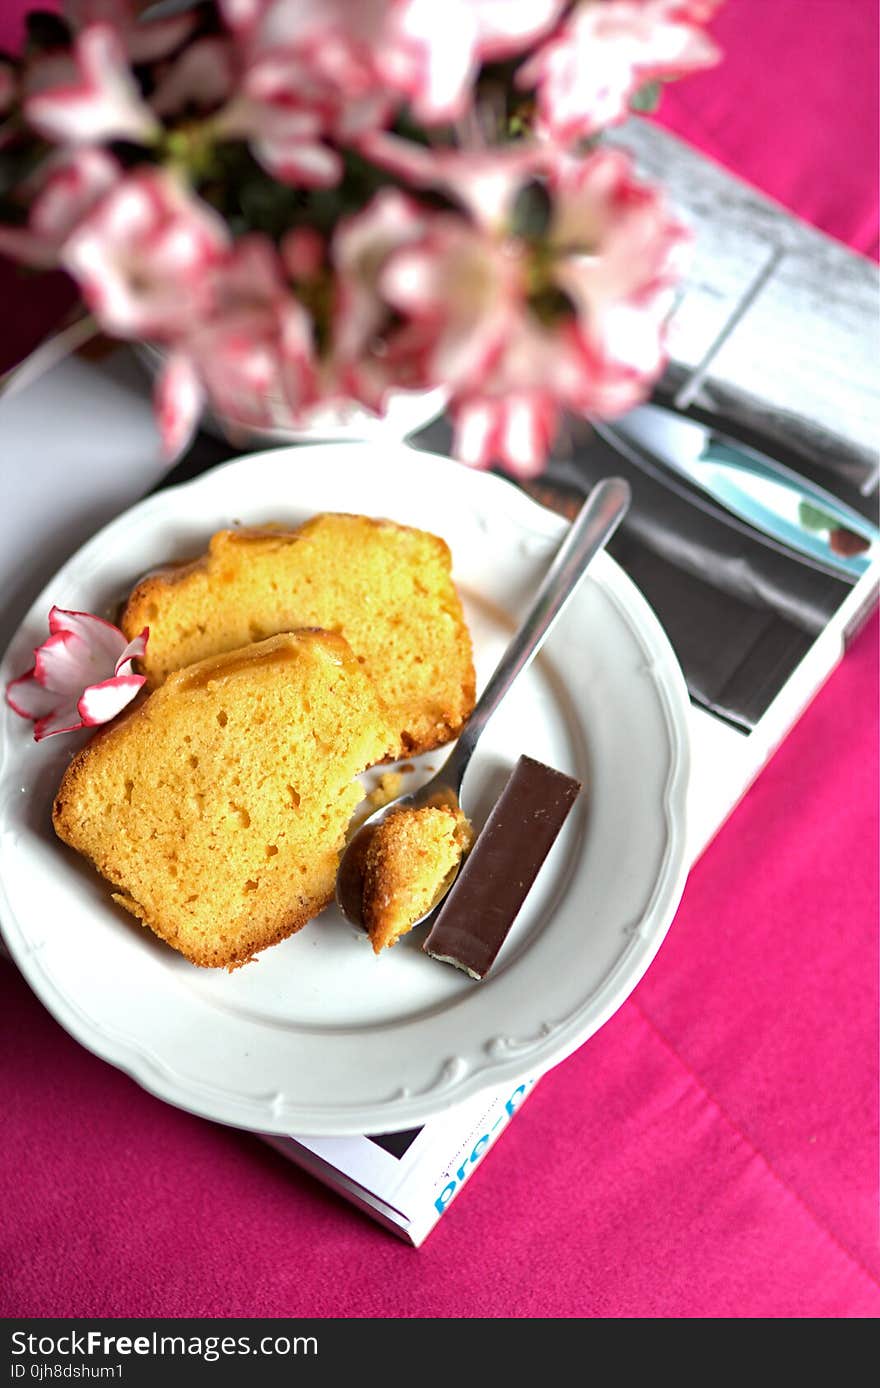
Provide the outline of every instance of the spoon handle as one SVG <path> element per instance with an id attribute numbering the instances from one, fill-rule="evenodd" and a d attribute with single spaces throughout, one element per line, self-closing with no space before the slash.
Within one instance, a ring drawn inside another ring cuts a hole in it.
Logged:
<path id="1" fill-rule="evenodd" d="M 469 718 L 454 750 L 442 770 L 443 780 L 459 789 L 468 763 L 478 740 L 490 719 L 520 673 L 529 666 L 581 581 L 590 562 L 611 537 L 627 510 L 631 496 L 629 484 L 621 478 L 609 478 L 601 481 L 590 491 L 545 576 L 526 618 L 508 646 Z"/>

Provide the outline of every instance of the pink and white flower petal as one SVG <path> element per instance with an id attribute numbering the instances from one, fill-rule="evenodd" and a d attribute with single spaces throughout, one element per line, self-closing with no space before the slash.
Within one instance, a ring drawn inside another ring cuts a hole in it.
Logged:
<path id="1" fill-rule="evenodd" d="M 230 40 L 217 36 L 209 36 L 197 40 L 185 49 L 161 76 L 150 98 L 150 106 L 155 113 L 163 117 L 173 115 L 192 107 L 200 111 L 212 110 L 227 100 L 233 90 L 235 79 L 235 54 Z"/>
<path id="2" fill-rule="evenodd" d="M 59 150 L 42 162 L 36 173 L 21 186 L 22 195 L 31 197 L 27 227 L 0 227 L 0 252 L 24 263 L 43 268 L 56 266 L 60 247 L 79 222 L 120 176 L 121 170 L 116 161 L 105 151 L 92 147 Z"/>
<path id="3" fill-rule="evenodd" d="M 174 52 L 190 34 L 198 22 L 198 14 L 191 11 L 148 20 L 140 18 L 131 0 L 66 0 L 65 15 L 74 28 L 80 29 L 96 23 L 107 23 L 116 29 L 124 43 L 129 57 L 134 64 L 154 62 Z"/>
<path id="4" fill-rule="evenodd" d="M 126 645 L 115 666 L 115 677 L 126 676 L 133 674 L 132 662 L 143 657 L 145 653 L 149 636 L 149 627 L 145 627 L 138 636 L 134 638 Z"/>
<path id="5" fill-rule="evenodd" d="M 530 46 L 551 28 L 565 7 L 566 0 L 470 0 L 477 16 L 479 53 L 482 59 L 495 61 L 510 57 Z"/>
<path id="6" fill-rule="evenodd" d="M 273 305 L 281 302 L 286 293 L 283 262 L 271 239 L 262 233 L 250 232 L 237 239 L 228 257 L 218 264 L 214 272 L 214 304 L 217 315 L 244 307 Z"/>
<path id="7" fill-rule="evenodd" d="M 294 417 L 298 417 L 304 409 L 315 402 L 318 394 L 312 323 L 307 312 L 295 299 L 289 297 L 279 309 L 279 336 L 281 377 L 285 399 Z"/>
<path id="8" fill-rule="evenodd" d="M 146 628 L 131 642 L 127 643 L 122 632 L 111 624 L 89 613 L 61 609 L 56 606 L 49 613 L 50 636 L 34 652 L 34 667 L 24 675 L 9 683 L 6 692 L 7 701 L 16 713 L 35 722 L 34 736 L 36 741 L 53 734 L 78 729 L 86 723 L 106 721 L 115 715 L 144 683 L 144 677 L 132 673 L 132 661 L 144 653 L 149 632 Z M 91 690 L 99 690 L 93 701 L 89 698 Z"/>
<path id="9" fill-rule="evenodd" d="M 307 280 L 313 278 L 324 265 L 327 251 L 325 240 L 317 230 L 309 226 L 303 226 L 292 229 L 284 235 L 280 244 L 280 254 L 285 271 L 295 280 Z"/>
<path id="10" fill-rule="evenodd" d="M 173 458 L 180 454 L 195 433 L 205 401 L 205 392 L 201 377 L 191 357 L 184 350 L 171 352 L 166 359 L 155 386 L 154 403 L 164 457 Z"/>
<path id="11" fill-rule="evenodd" d="M 390 41 L 378 57 L 385 79 L 405 93 L 415 117 L 429 124 L 453 120 L 463 113 L 478 66 L 479 23 L 475 8 L 464 0 L 446 0 L 439 23 L 436 0 L 403 0 L 391 10 Z"/>
<path id="12" fill-rule="evenodd" d="M 267 171 L 282 182 L 311 187 L 335 186 L 342 174 L 342 160 L 338 153 L 323 141 L 327 123 L 326 116 L 320 110 L 294 103 L 284 104 L 258 98 L 246 90 L 231 101 L 212 121 L 214 137 L 248 140 L 255 156 Z"/>
<path id="13" fill-rule="evenodd" d="M 482 378 L 489 372 L 511 333 L 517 331 L 525 299 L 524 264 L 519 243 L 498 241 L 453 214 L 437 214 L 419 242 L 391 253 L 379 281 L 383 297 L 402 314 L 431 323 L 435 342 L 429 353 L 429 370 L 432 381 L 456 387 Z"/>
<path id="14" fill-rule="evenodd" d="M 36 720 L 34 727 L 34 740 L 39 742 L 50 736 L 70 732 L 79 731 L 85 726 L 75 702 L 59 703 L 57 707 L 47 715 Z"/>
<path id="15" fill-rule="evenodd" d="M 90 686 L 85 689 L 77 702 L 76 708 L 81 720 L 81 726 L 93 726 L 111 721 L 130 703 L 145 683 L 145 676 L 128 674 L 112 678 Z"/>
<path id="16" fill-rule="evenodd" d="M 168 339 L 186 331 L 209 307 L 213 290 L 213 270 L 229 255 L 229 233 L 221 217 L 199 199 L 170 171 L 144 168 L 127 175 L 103 198 L 63 246 L 61 261 L 78 282 L 90 307 L 106 330 L 120 337 Z"/>
<path id="17" fill-rule="evenodd" d="M 581 0 L 559 30 L 517 73 L 518 86 L 537 89 L 538 131 L 562 143 L 585 137 L 627 115 L 629 98 L 644 83 L 659 78 L 670 78 L 713 65 L 721 57 L 718 48 L 700 26 L 718 6 L 714 3 L 688 5 L 680 0 Z"/>
<path id="18" fill-rule="evenodd" d="M 334 350 L 341 362 L 350 362 L 357 358 L 388 318 L 390 308 L 380 293 L 380 276 L 390 253 L 416 241 L 428 225 L 428 215 L 409 197 L 395 189 L 384 189 L 377 193 L 364 210 L 340 221 L 331 244 L 331 258 L 337 272 L 337 295 L 334 313 Z"/>
<path id="19" fill-rule="evenodd" d="M 270 136 L 256 139 L 252 141 L 254 155 L 264 168 L 281 182 L 295 186 L 314 187 L 333 187 L 341 180 L 343 169 L 342 159 L 337 152 L 319 140 L 277 130 Z"/>
<path id="20" fill-rule="evenodd" d="M 92 24 L 76 37 L 69 57 L 50 55 L 36 59 L 28 70 L 23 107 L 25 118 L 37 132 L 46 138 L 67 144 L 94 143 L 123 139 L 138 143 L 150 143 L 159 132 L 159 125 L 143 99 L 128 66 L 124 47 L 117 31 L 108 24 Z"/>
<path id="21" fill-rule="evenodd" d="M 562 0 L 446 0 L 439 11 L 436 0 L 391 0 L 376 57 L 385 81 L 405 94 L 416 117 L 428 124 L 452 120 L 461 116 L 470 99 L 472 84 L 482 60 L 505 58 L 521 50 L 547 30 L 562 9 Z"/>
<path id="22" fill-rule="evenodd" d="M 57 262 L 57 252 L 49 247 L 41 237 L 37 236 L 26 227 L 0 227 L 0 255 L 24 265 L 42 269 L 53 267 Z"/>
<path id="23" fill-rule="evenodd" d="M 548 451 L 556 429 L 558 405 L 546 391 L 512 391 L 502 396 L 473 396 L 454 402 L 452 409 L 455 431 L 452 451 L 459 460 L 471 466 L 483 468 L 499 462 L 517 476 L 526 477 L 538 475 L 544 468 Z"/>
<path id="24" fill-rule="evenodd" d="M 107 672 L 106 662 L 102 660 L 103 653 L 90 646 L 86 641 L 70 632 L 60 632 L 49 637 L 35 652 L 35 678 L 46 687 L 64 696 L 77 695 L 86 685 Z"/>
<path id="25" fill-rule="evenodd" d="M 499 230 L 508 224 L 516 196 L 524 184 L 544 171 L 548 158 L 547 150 L 542 145 L 523 143 L 481 151 L 428 148 L 386 131 L 373 131 L 357 141 L 359 151 L 377 164 L 417 187 L 439 189 L 460 202 L 481 225 Z"/>
<path id="26" fill-rule="evenodd" d="M 34 233 L 59 247 L 77 224 L 118 180 L 121 174 L 120 165 L 110 154 L 100 148 L 86 146 L 61 151 L 45 160 L 40 170 L 41 189 L 31 205 L 30 226 Z"/>
<path id="27" fill-rule="evenodd" d="M 580 161 L 564 159 L 556 166 L 550 181 L 552 207 L 547 242 L 554 256 L 553 279 L 576 307 L 580 316 L 595 323 L 606 307 L 628 301 L 659 322 L 671 306 L 674 289 L 686 268 L 691 241 L 689 231 L 673 216 L 660 189 L 636 179 L 630 159 L 620 151 L 600 151 Z"/>
<path id="28" fill-rule="evenodd" d="M 20 716 L 33 720 L 47 716 L 58 707 L 60 697 L 57 691 L 47 689 L 35 676 L 34 668 L 7 684 L 6 694 L 7 703 Z"/>
<path id="29" fill-rule="evenodd" d="M 51 636 L 68 636 L 83 644 L 92 654 L 92 658 L 105 670 L 112 668 L 120 657 L 126 646 L 124 634 L 111 623 L 91 613 L 62 609 L 54 605 L 47 616 Z"/>
<path id="30" fill-rule="evenodd" d="M 311 321 L 301 304 L 288 295 L 260 305 L 256 302 L 233 309 L 204 326 L 188 343 L 205 390 L 216 412 L 232 423 L 265 427 L 287 423 L 314 402 L 317 394 L 317 370 L 314 355 Z"/>

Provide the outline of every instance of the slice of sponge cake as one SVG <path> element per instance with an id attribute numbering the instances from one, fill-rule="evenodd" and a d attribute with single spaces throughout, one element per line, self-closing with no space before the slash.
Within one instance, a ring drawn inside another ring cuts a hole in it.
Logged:
<path id="1" fill-rule="evenodd" d="M 115 899 L 194 964 L 231 967 L 298 930 L 331 900 L 339 858 L 352 812 L 363 793 L 355 775 L 385 757 L 396 739 L 369 679 L 341 635 L 317 631 L 288 633 L 196 664 L 174 674 L 133 711 L 95 737 L 71 761 L 55 800 L 53 820 L 57 835 L 89 859 L 116 889 Z"/>
<path id="2" fill-rule="evenodd" d="M 173 671 L 205 657 L 299 627 L 319 627 L 341 633 L 373 681 L 397 734 L 396 756 L 417 754 L 455 738 L 474 705 L 475 683 L 471 644 L 459 598 L 452 581 L 450 550 L 440 537 L 387 521 L 342 514 L 322 514 L 293 531 L 270 528 L 221 531 L 211 539 L 208 553 L 191 563 L 158 571 L 142 580 L 130 595 L 119 624 L 129 637 L 148 625 L 151 635 L 142 668 L 152 687 L 160 684 Z"/>

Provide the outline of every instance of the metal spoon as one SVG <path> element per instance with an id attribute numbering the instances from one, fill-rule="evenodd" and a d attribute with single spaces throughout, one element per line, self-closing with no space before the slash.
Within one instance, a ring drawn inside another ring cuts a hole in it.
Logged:
<path id="1" fill-rule="evenodd" d="M 607 543 L 625 514 L 630 500 L 630 487 L 624 479 L 612 478 L 599 482 L 589 493 L 547 572 L 525 620 L 507 648 L 471 714 L 449 758 L 433 778 L 416 791 L 393 800 L 372 814 L 352 835 L 342 857 L 336 879 L 336 902 L 345 918 L 362 926 L 362 865 L 367 843 L 380 822 L 388 815 L 401 809 L 445 804 L 457 810 L 463 777 L 483 730 L 520 673 L 528 667 L 583 578 L 589 563 Z M 457 875 L 457 867 L 443 881 L 427 913 L 413 924 L 418 925 L 431 914 L 449 890 Z"/>

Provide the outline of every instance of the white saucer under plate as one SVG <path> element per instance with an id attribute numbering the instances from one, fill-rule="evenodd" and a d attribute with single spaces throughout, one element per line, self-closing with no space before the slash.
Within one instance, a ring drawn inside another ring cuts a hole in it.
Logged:
<path id="1" fill-rule="evenodd" d="M 43 1003 L 75 1038 L 167 1101 L 214 1120 L 261 1132 L 340 1135 L 408 1128 L 483 1090 L 543 1072 L 587 1040 L 626 999 L 654 958 L 677 908 L 686 873 L 685 806 L 688 771 L 688 698 L 679 666 L 657 618 L 624 572 L 603 553 L 530 670 L 523 675 L 484 735 L 465 782 L 462 803 L 479 824 L 519 755 L 524 752 L 582 780 L 586 789 L 556 843 L 491 973 L 480 983 L 422 954 L 419 930 L 377 958 L 362 934 L 330 908 L 302 931 L 234 973 L 196 969 L 113 904 L 106 882 L 54 837 L 49 810 L 65 764 L 86 733 L 33 742 L 30 725 L 4 706 L 0 746 L 0 921 L 11 956 Z M 479 684 L 485 683 L 565 531 L 564 522 L 505 481 L 402 446 L 342 443 L 280 449 L 233 461 L 185 485 L 149 497 L 102 530 L 61 569 L 24 619 L 0 667 L 3 684 L 29 667 L 52 604 L 114 616 L 117 602 L 145 570 L 202 551 L 211 532 L 236 523 L 299 522 L 322 510 L 384 516 L 433 531 L 448 540 L 474 640 Z M 422 756 L 407 788 L 440 763 L 441 751 Z"/>

